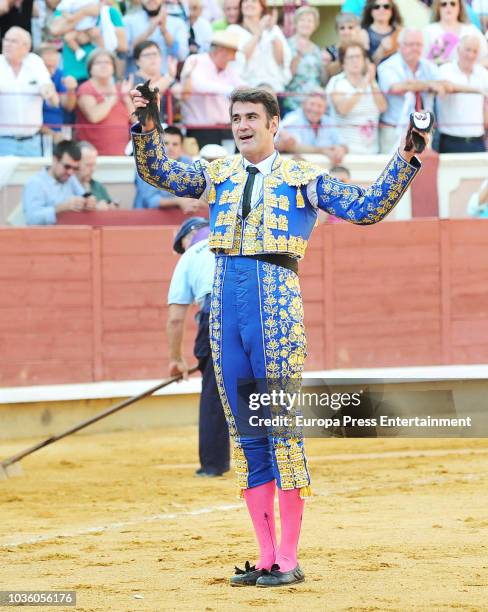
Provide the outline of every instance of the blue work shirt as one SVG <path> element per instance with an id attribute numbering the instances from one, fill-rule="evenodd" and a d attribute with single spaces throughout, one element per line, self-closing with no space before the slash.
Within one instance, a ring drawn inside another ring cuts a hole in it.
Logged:
<path id="1" fill-rule="evenodd" d="M 61 127 L 64 123 L 64 111 L 62 105 L 56 107 L 49 104 L 48 102 L 44 101 L 43 104 L 43 123 L 55 131 L 60 131 Z M 63 82 L 63 74 L 62 70 L 58 68 L 51 77 L 53 83 L 58 94 L 65 94 L 67 90 Z"/>
<path id="2" fill-rule="evenodd" d="M 195 302 L 202 306 L 206 295 L 211 294 L 215 268 L 215 255 L 209 250 L 208 243 L 208 237 L 189 247 L 180 258 L 174 271 L 168 293 L 168 304 L 191 304 Z"/>
<path id="3" fill-rule="evenodd" d="M 51 225 L 56 224 L 56 206 L 73 196 L 81 196 L 86 192 L 75 175 L 73 175 L 65 182 L 60 182 L 50 175 L 45 168 L 28 180 L 25 185 L 22 197 L 23 211 L 27 225 Z"/>
<path id="4" fill-rule="evenodd" d="M 336 145 L 345 145 L 345 142 L 334 125 L 335 123 L 331 117 L 325 114 L 321 117 L 320 126 L 316 132 L 312 125 L 305 116 L 304 111 L 300 108 L 286 114 L 280 125 L 280 130 L 286 131 L 290 135 L 294 137 L 300 144 L 305 145 L 321 147 L 328 147 Z"/>

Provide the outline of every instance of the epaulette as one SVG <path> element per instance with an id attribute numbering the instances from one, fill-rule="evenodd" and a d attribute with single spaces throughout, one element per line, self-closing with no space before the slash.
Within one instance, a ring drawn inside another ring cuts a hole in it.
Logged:
<path id="1" fill-rule="evenodd" d="M 281 168 L 285 182 L 291 186 L 299 186 L 308 184 L 311 181 L 319 176 L 327 173 L 326 169 L 301 160 L 284 159 L 282 163 Z"/>
<path id="2" fill-rule="evenodd" d="M 242 164 L 242 159 L 241 155 L 233 155 L 210 162 L 207 169 L 209 176 L 213 183 L 218 184 L 223 182 L 233 174 Z"/>

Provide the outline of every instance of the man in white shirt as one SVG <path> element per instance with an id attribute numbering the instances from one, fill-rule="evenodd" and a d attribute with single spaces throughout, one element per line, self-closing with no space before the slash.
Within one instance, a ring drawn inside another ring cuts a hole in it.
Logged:
<path id="1" fill-rule="evenodd" d="M 488 70 L 477 62 L 480 50 L 479 38 L 469 35 L 462 38 L 458 47 L 458 60 L 446 63 L 440 67 L 441 78 L 452 83 L 452 93 L 438 99 L 438 122 L 440 134 L 439 153 L 458 153 L 481 152 L 487 151 L 484 140 L 484 129 L 485 117 L 488 112 Z"/>
<path id="2" fill-rule="evenodd" d="M 12 27 L 7 32 L 3 41 L 3 52 L 0 56 L 0 155 L 35 156 L 42 155 L 40 130 L 43 123 L 43 99 L 53 106 L 59 106 L 59 98 L 47 69 L 40 57 L 30 52 L 31 44 L 31 36 L 27 31 L 17 27 Z"/>

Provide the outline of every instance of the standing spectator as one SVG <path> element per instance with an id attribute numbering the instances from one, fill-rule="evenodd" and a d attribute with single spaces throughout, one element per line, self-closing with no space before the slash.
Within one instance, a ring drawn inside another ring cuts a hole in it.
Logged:
<path id="1" fill-rule="evenodd" d="M 471 8 L 472 8 L 479 19 L 480 23 L 480 28 L 483 34 L 487 35 L 488 29 L 488 0 L 472 0 Z"/>
<path id="2" fill-rule="evenodd" d="M 479 59 L 483 61 L 487 54 L 488 48 L 487 42 L 476 26 L 471 23 L 467 14 L 464 0 L 434 0 L 432 7 L 432 23 L 424 27 L 424 35 L 425 39 L 424 54 L 427 58 L 439 65 L 456 58 L 455 52 L 461 38 L 468 35 L 472 35 L 480 38 L 480 52 Z"/>
<path id="3" fill-rule="evenodd" d="M 385 60 L 398 50 L 398 37 L 403 21 L 399 8 L 394 0 L 367 0 L 363 13 L 361 25 L 363 29 L 367 32 L 369 40 L 369 55 L 376 65 Z"/>
<path id="4" fill-rule="evenodd" d="M 320 48 L 311 41 L 311 37 L 318 27 L 320 22 L 319 12 L 314 6 L 303 6 L 296 11 L 294 16 L 295 28 L 295 35 L 287 40 L 292 53 L 291 68 L 292 80 L 287 84 L 286 91 L 295 94 L 286 98 L 283 106 L 288 110 L 295 110 L 301 106 L 301 98 L 299 94 L 306 94 L 319 88 L 325 83 L 325 75 Z"/>
<path id="5" fill-rule="evenodd" d="M 33 0 L 21 0 L 20 2 L 17 0 L 0 0 L 0 51 L 3 52 L 3 41 L 9 29 L 13 27 L 18 27 L 26 31 L 30 34 L 31 32 L 31 25 L 33 13 Z"/>
<path id="6" fill-rule="evenodd" d="M 438 101 L 438 122 L 440 135 L 439 146 L 439 153 L 458 153 L 481 152 L 486 151 L 484 139 L 484 119 L 487 106 L 488 86 L 488 70 L 477 63 L 480 49 L 479 38 L 470 35 L 462 38 L 458 47 L 458 60 L 451 62 L 447 62 L 440 67 L 441 78 L 452 83 L 452 93 Z"/>
<path id="7" fill-rule="evenodd" d="M 208 247 L 209 223 L 207 219 L 200 217 L 193 217 L 182 224 L 175 238 L 174 250 L 182 255 L 173 273 L 168 294 L 168 309 L 167 332 L 169 359 L 169 376 L 179 375 L 188 376 L 188 367 L 184 358 L 182 349 L 184 332 L 190 305 L 196 302 L 200 309 L 197 315 L 198 331 L 194 346 L 194 354 L 198 361 L 198 367 L 202 375 L 202 387 L 199 410 L 199 448 L 200 468 L 195 472 L 198 477 L 218 477 L 229 470 L 230 456 L 229 434 L 215 376 L 209 340 L 209 320 L 211 295 L 215 269 L 215 256 Z"/>
<path id="8" fill-rule="evenodd" d="M 214 31 L 224 30 L 230 25 L 238 23 L 240 11 L 239 8 L 240 4 L 240 0 L 223 0 L 223 10 L 224 18 L 213 22 L 212 25 Z"/>
<path id="9" fill-rule="evenodd" d="M 167 62 L 168 70 L 167 74 L 161 74 L 162 55 L 158 45 L 154 41 L 148 40 L 138 44 L 134 50 L 134 57 L 137 67 L 137 71 L 134 76 L 134 86 L 145 83 L 148 79 L 152 88 L 157 87 L 162 97 L 160 107 L 161 121 L 165 123 L 166 117 L 164 98 L 165 93 L 175 82 L 177 67 L 176 61 L 173 57 L 169 57 Z"/>
<path id="10" fill-rule="evenodd" d="M 95 200 L 97 210 L 107 210 L 113 208 L 117 208 L 117 204 L 114 203 L 105 186 L 100 182 L 94 179 L 93 175 L 96 169 L 98 153 L 95 147 L 89 142 L 83 141 L 77 144 L 81 151 L 81 158 L 79 164 L 79 168 L 76 175 L 85 192 L 90 194 Z"/>
<path id="11" fill-rule="evenodd" d="M 234 60 L 238 46 L 238 42 L 235 35 L 231 35 L 228 31 L 214 33 L 210 52 L 189 57 L 185 63 L 181 76 L 183 88 L 187 93 L 184 97 L 182 103 L 182 112 L 184 124 L 191 127 L 187 131 L 187 135 L 196 138 L 201 148 L 206 144 L 221 144 L 223 140 L 232 139 L 227 96 L 236 88 L 245 84 L 229 63 Z M 227 127 L 217 127 L 223 125 Z"/>
<path id="12" fill-rule="evenodd" d="M 40 57 L 30 52 L 31 42 L 31 36 L 27 31 L 15 26 L 8 30 L 3 41 L 3 52 L 0 56 L 0 124 L 0 155 L 35 156 L 42 155 L 41 135 L 40 133 L 43 122 L 42 111 L 43 99 L 55 106 L 59 105 L 59 98 L 47 69 Z"/>
<path id="13" fill-rule="evenodd" d="M 380 88 L 387 96 L 388 107 L 381 117 L 382 126 L 380 132 L 380 153 L 389 153 L 398 145 L 400 135 L 408 124 L 410 114 L 414 111 L 420 109 L 433 110 L 433 94 L 443 95 L 449 88 L 448 84 L 440 81 L 439 69 L 436 65 L 422 57 L 422 51 L 424 42 L 422 32 L 413 28 L 404 28 L 399 35 L 399 51 L 378 66 L 378 80 Z"/>
<path id="14" fill-rule="evenodd" d="M 61 0 L 56 8 L 69 20 L 70 16 L 76 13 L 85 6 L 96 5 L 98 8 L 98 13 L 91 14 L 84 17 L 75 24 L 73 29 L 66 32 L 63 37 L 64 41 L 74 53 L 77 60 L 81 60 L 85 57 L 86 53 L 82 46 L 91 43 L 96 47 L 103 47 L 103 42 L 100 29 L 97 26 L 98 19 L 100 14 L 100 4 L 98 0 Z"/>
<path id="15" fill-rule="evenodd" d="M 467 209 L 468 215 L 473 217 L 480 218 L 488 218 L 488 179 L 482 183 L 479 190 L 471 196 L 468 205 Z"/>
<path id="16" fill-rule="evenodd" d="M 173 193 L 157 188 L 147 183 L 136 174 L 135 180 L 136 192 L 133 208 L 138 209 L 144 208 L 149 209 L 163 209 L 179 207 L 184 214 L 192 214 L 196 212 L 202 203 L 198 199 L 176 197 Z M 192 160 L 184 155 L 183 148 L 183 135 L 180 129 L 174 126 L 168 126 L 164 132 L 164 144 L 168 157 L 184 163 L 191 163 Z"/>
<path id="17" fill-rule="evenodd" d="M 133 56 L 134 49 L 141 41 L 150 40 L 156 42 L 161 50 L 162 58 L 161 70 L 163 74 L 168 71 L 167 60 L 169 55 L 180 61 L 184 61 L 188 55 L 188 27 L 184 20 L 168 13 L 168 9 L 164 0 L 142 0 L 141 8 L 126 16 L 125 23 L 129 47 L 129 55 L 127 69 L 127 73 L 134 73 L 136 69 Z"/>
<path id="18" fill-rule="evenodd" d="M 331 119 L 326 113 L 327 107 L 326 95 L 320 90 L 309 94 L 304 98 L 301 108 L 287 114 L 282 121 L 277 141 L 277 150 L 296 154 L 305 153 L 320 154 L 328 156 L 333 164 L 339 164 L 347 151 L 346 143 L 335 128 Z"/>
<path id="19" fill-rule="evenodd" d="M 62 70 L 59 66 L 60 62 L 60 53 L 54 45 L 50 44 L 45 44 L 41 48 L 39 53 L 50 75 L 60 100 L 60 105 L 54 106 L 45 101 L 43 105 L 43 121 L 44 125 L 42 129 L 43 133 L 51 136 L 55 142 L 63 138 L 62 131 L 62 127 L 65 122 L 64 111 L 70 112 L 73 111 L 76 105 L 76 90 L 78 85 L 76 79 L 69 75 L 65 77 Z"/>
<path id="20" fill-rule="evenodd" d="M 98 15 L 96 24 L 98 28 L 102 28 L 101 14 L 107 7 L 106 15 L 108 20 L 113 27 L 113 33 L 115 36 L 115 48 L 107 49 L 123 57 L 128 49 L 126 36 L 122 17 L 118 9 L 112 6 L 102 6 L 102 11 L 97 4 L 91 4 L 87 6 L 84 6 L 74 13 L 70 14 L 64 14 L 58 9 L 55 11 L 53 20 L 49 26 L 52 36 L 57 37 L 65 36 L 69 32 L 73 31 L 77 24 L 86 17 Z M 84 53 L 83 57 L 77 58 L 74 51 L 65 43 L 62 49 L 62 64 L 65 75 L 72 75 L 78 82 L 82 82 L 88 79 L 87 64 L 87 60 L 91 53 L 96 47 L 90 42 L 80 47 Z"/>
<path id="21" fill-rule="evenodd" d="M 331 78 L 328 84 L 326 91 L 331 99 L 337 121 L 337 128 L 343 140 L 347 143 L 349 152 L 359 154 L 377 154 L 379 150 L 378 125 L 380 113 L 386 111 L 387 106 L 386 99 L 376 83 L 374 65 L 370 64 L 367 53 L 363 46 L 359 43 L 351 42 L 340 48 L 339 55 L 343 72 Z"/>
<path id="22" fill-rule="evenodd" d="M 94 145 L 100 155 L 123 155 L 128 139 L 129 115 L 133 110 L 128 91 L 132 88 L 132 78 L 120 84 L 115 82 L 115 57 L 104 49 L 93 51 L 88 59 L 88 71 L 91 78 L 78 88 L 78 100 L 76 112 L 76 121 L 78 125 L 76 130 L 77 140 L 85 140 Z"/>
<path id="23" fill-rule="evenodd" d="M 189 51 L 190 54 L 204 53 L 209 50 L 213 34 L 213 30 L 209 21 L 202 16 L 202 0 L 189 0 L 189 37 L 188 41 Z"/>
<path id="24" fill-rule="evenodd" d="M 22 198 L 23 210 L 27 225 L 51 225 L 56 224 L 58 212 L 73 211 L 79 212 L 86 209 L 94 209 L 96 200 L 91 196 L 84 196 L 85 190 L 75 175 L 79 168 L 81 153 L 79 146 L 75 142 L 64 140 L 54 146 L 52 163 L 49 169 L 44 169 L 29 179 L 25 185 Z"/>
<path id="25" fill-rule="evenodd" d="M 265 83 L 269 84 L 275 93 L 284 92 L 286 86 L 291 78 L 290 66 L 291 60 L 291 52 L 283 33 L 277 25 L 277 13 L 276 8 L 269 14 L 265 0 L 241 0 L 239 25 L 232 25 L 226 30 L 239 38 L 240 51 L 237 55 L 236 61 L 238 70 L 242 79 L 251 86 L 255 87 Z"/>

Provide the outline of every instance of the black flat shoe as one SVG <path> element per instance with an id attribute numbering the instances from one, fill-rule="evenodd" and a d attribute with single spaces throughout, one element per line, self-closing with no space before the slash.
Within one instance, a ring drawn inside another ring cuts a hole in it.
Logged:
<path id="1" fill-rule="evenodd" d="M 254 586 L 259 578 L 263 576 L 263 574 L 266 570 L 257 569 L 253 566 L 250 565 L 249 561 L 246 561 L 244 571 L 236 566 L 235 569 L 236 571 L 234 576 L 230 580 L 230 586 Z"/>
<path id="2" fill-rule="evenodd" d="M 302 582 L 305 580 L 305 576 L 298 564 L 292 571 L 282 572 L 279 569 L 279 565 L 274 564 L 270 571 L 263 570 L 263 574 L 256 582 L 256 586 L 261 587 L 268 587 L 287 586 Z"/>

